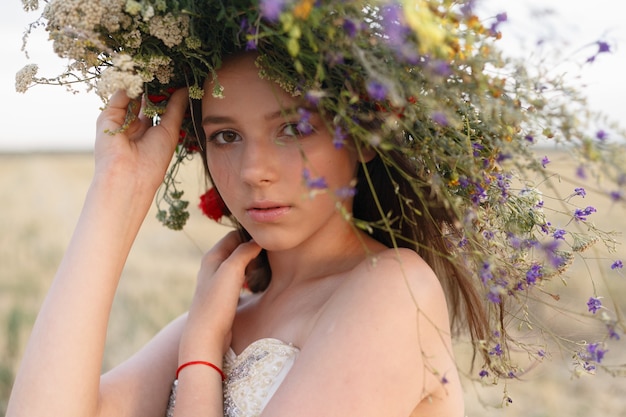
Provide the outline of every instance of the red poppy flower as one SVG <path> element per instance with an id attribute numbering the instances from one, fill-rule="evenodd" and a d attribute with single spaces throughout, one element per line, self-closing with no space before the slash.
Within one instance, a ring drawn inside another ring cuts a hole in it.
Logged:
<path id="1" fill-rule="evenodd" d="M 225 215 L 226 207 L 221 197 L 218 193 L 216 189 L 212 187 L 204 194 L 200 196 L 200 200 L 199 207 L 204 215 L 214 220 L 214 221 L 218 221 Z"/>

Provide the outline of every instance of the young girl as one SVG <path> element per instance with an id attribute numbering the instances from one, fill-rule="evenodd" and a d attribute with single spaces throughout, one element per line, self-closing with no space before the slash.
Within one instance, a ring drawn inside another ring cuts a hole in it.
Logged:
<path id="1" fill-rule="evenodd" d="M 529 111 L 506 94 L 506 83 L 482 73 L 489 50 L 472 44 L 490 33 L 477 22 L 469 2 L 458 10 L 419 7 L 409 0 L 404 11 L 397 3 L 319 2 L 319 9 L 307 0 L 288 3 L 264 1 L 225 6 L 222 2 L 187 2 L 178 16 L 139 2 L 102 10 L 99 18 L 66 23 L 75 16 L 66 2 L 53 1 L 46 11 L 59 48 L 86 53 L 77 62 L 91 66 L 94 49 L 113 41 L 121 45 L 101 47 L 103 56 L 117 50 L 107 73 L 96 72 L 104 92 L 114 86 L 130 92 L 144 89 L 146 71 L 154 71 L 141 104 L 123 91 L 114 92 L 98 120 L 95 149 L 96 169 L 77 228 L 35 325 L 10 400 L 8 416 L 54 415 L 73 416 L 464 416 L 461 386 L 451 345 L 452 328 L 465 329 L 486 361 L 480 375 L 516 376 L 520 370 L 509 357 L 505 300 L 519 301 L 553 272 L 564 267 L 565 260 L 549 241 L 543 245 L 534 237 L 539 233 L 563 236 L 544 216 L 542 206 L 530 189 L 516 195 L 511 191 L 512 171 L 505 163 L 532 140 L 532 131 L 523 132 Z M 121 271 L 151 202 L 166 173 L 184 127 L 191 118 L 207 173 L 237 230 L 228 234 L 203 257 L 190 310 L 163 329 L 148 345 L 124 363 L 100 376 L 108 319 Z M 153 127 L 154 101 L 149 90 L 160 83 L 192 86 L 167 93 L 167 108 Z M 167 65 L 149 57 L 157 45 L 170 53 L 181 74 L 167 74 Z M 79 35 L 61 27 L 78 27 L 82 21 L 99 23 Z M 99 7 L 76 0 L 90 18 Z M 105 34 L 92 42 L 81 41 L 91 30 Z M 486 294 L 489 316 L 484 311 L 477 289 Z M 460 25 L 474 36 L 461 37 L 454 28 Z M 197 81 L 204 76 L 203 95 L 200 102 Z M 528 315 L 516 314 L 521 324 L 529 324 Z M 588 364 L 603 358 L 580 356 Z"/>
<path id="2" fill-rule="evenodd" d="M 227 235 L 203 259 L 190 312 L 169 325 L 154 340 L 127 362 L 99 377 L 108 318 L 119 276 L 128 252 L 173 153 L 186 103 L 185 91 L 175 92 L 159 125 L 151 127 L 141 113 L 125 132 L 111 136 L 105 132 L 118 130 L 124 122 L 129 100 L 123 91 L 114 95 L 98 120 L 95 174 L 78 227 L 37 321 L 11 400 L 8 416 L 51 414 L 69 416 L 105 415 L 164 416 L 173 379 L 177 378 L 167 415 L 244 416 L 318 415 L 399 416 L 463 416 L 462 392 L 451 347 L 448 311 L 442 287 L 432 270 L 415 251 L 391 248 L 354 227 L 345 215 L 353 212 L 353 196 L 336 194 L 356 181 L 359 166 L 378 157 L 371 149 L 358 149 L 353 142 L 337 150 L 323 116 L 312 110 L 306 131 L 297 128 L 303 103 L 271 81 L 260 79 L 255 54 L 247 53 L 228 58 L 217 74 L 225 98 L 206 97 L 202 102 L 201 123 L 208 171 L 228 210 L 253 240 L 244 243 L 235 231 Z M 263 248 L 271 276 L 262 291 L 240 298 L 247 267 Z M 303 169 L 326 181 L 327 189 L 313 196 L 301 177 Z"/>

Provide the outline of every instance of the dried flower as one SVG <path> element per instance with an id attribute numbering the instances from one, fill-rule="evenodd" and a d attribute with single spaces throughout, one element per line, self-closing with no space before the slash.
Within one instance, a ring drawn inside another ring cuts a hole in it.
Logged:
<path id="1" fill-rule="evenodd" d="M 15 87 L 16 91 L 20 93 L 25 93 L 34 81 L 36 75 L 38 71 L 38 65 L 34 64 L 29 64 L 24 67 L 16 74 L 16 78 Z"/>

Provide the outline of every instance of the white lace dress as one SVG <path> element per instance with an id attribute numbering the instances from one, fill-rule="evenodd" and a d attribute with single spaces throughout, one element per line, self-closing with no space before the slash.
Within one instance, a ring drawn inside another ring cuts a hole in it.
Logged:
<path id="1" fill-rule="evenodd" d="M 224 417 L 255 417 L 259 416 L 290 370 L 300 350 L 294 346 L 273 338 L 264 338 L 256 341 L 247 347 L 240 355 L 236 355 L 231 348 L 224 358 L 224 371 L 227 377 L 223 385 L 224 399 Z M 167 412 L 167 417 L 173 416 L 177 385 L 176 380 L 173 385 Z"/>

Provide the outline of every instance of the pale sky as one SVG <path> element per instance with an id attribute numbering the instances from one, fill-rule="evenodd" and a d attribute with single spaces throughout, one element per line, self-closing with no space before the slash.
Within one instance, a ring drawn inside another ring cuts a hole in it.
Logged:
<path id="1" fill-rule="evenodd" d="M 92 150 L 96 119 L 101 102 L 94 92 L 74 95 L 57 86 L 36 86 L 24 94 L 16 93 L 14 87 L 16 72 L 26 64 L 35 63 L 40 64 L 40 75 L 57 75 L 63 67 L 63 61 L 55 56 L 43 30 L 39 30 L 29 44 L 30 62 L 20 50 L 22 34 L 29 23 L 35 20 L 38 14 L 23 12 L 20 0 L 4 0 L 0 8 L 0 54 L 3 63 L 0 67 L 0 96 L 4 100 L 1 112 L 0 151 Z M 624 120 L 626 115 L 626 84 L 622 75 L 626 64 L 626 26 L 614 0 L 596 0 L 592 2 L 580 0 L 521 0 L 517 1 L 485 0 L 481 4 L 492 13 L 480 13 L 481 18 L 507 11 L 509 21 L 500 27 L 504 35 L 501 46 L 513 54 L 530 54 L 535 48 L 536 41 L 543 38 L 558 39 L 559 50 L 565 58 L 569 57 L 580 64 L 597 49 L 589 45 L 599 40 L 608 41 L 614 53 L 600 55 L 594 64 L 583 67 L 581 80 L 576 79 L 577 83 L 586 85 L 585 91 L 593 109 L 603 111 L 616 120 Z M 553 10 L 554 14 L 541 18 L 532 13 L 541 10 Z"/>

